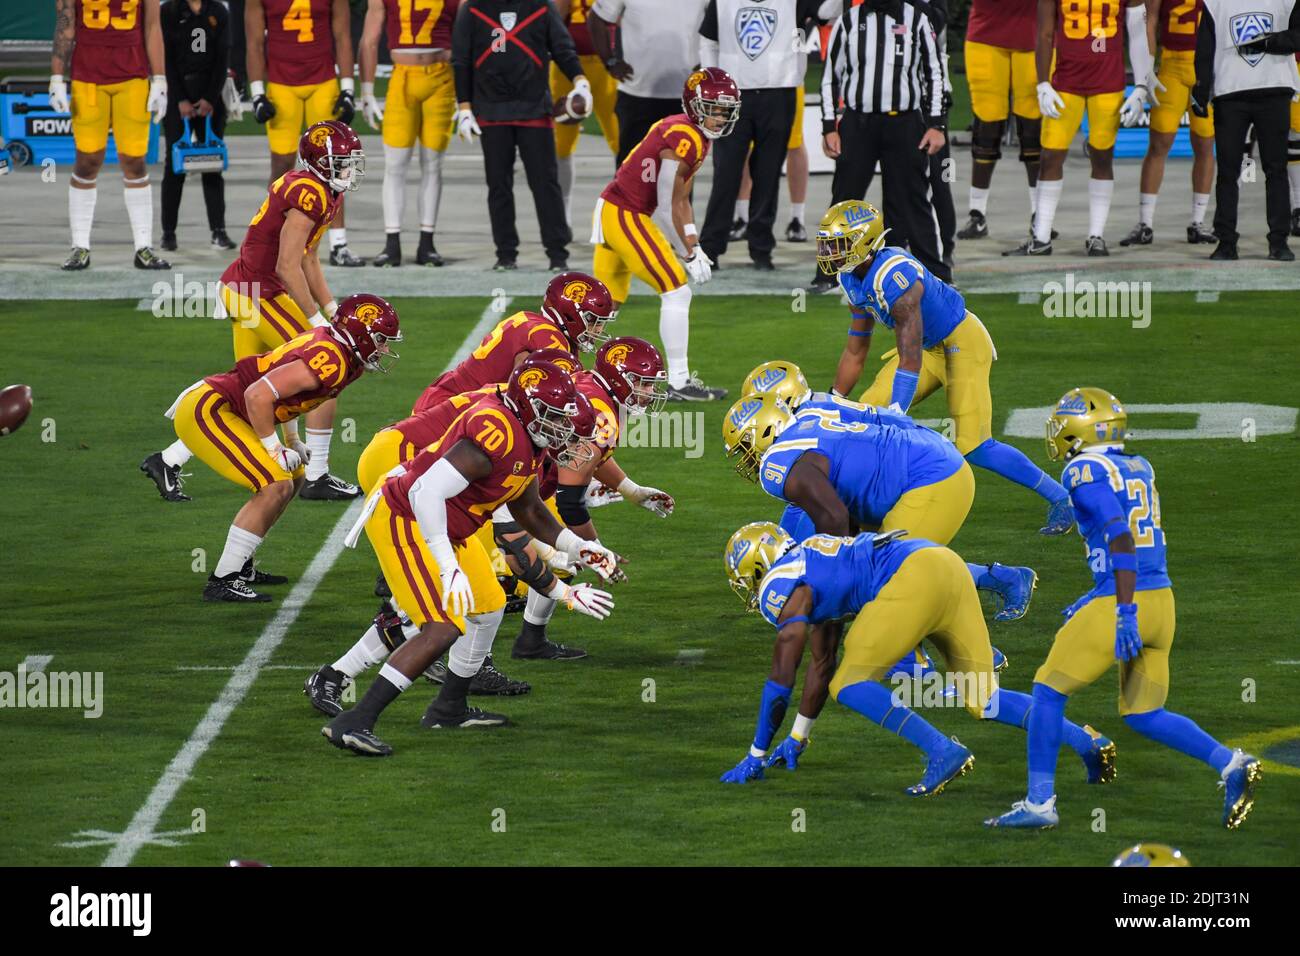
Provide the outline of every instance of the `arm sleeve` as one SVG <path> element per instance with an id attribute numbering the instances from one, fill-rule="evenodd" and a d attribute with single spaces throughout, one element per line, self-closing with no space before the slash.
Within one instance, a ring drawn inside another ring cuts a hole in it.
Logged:
<path id="1" fill-rule="evenodd" d="M 455 92 L 457 103 L 472 101 L 473 93 L 472 70 L 471 66 L 472 54 L 473 26 L 468 3 L 464 3 L 459 8 L 453 24 L 452 37 L 452 63 L 454 78 Z"/>
<path id="2" fill-rule="evenodd" d="M 686 250 L 673 221 L 672 204 L 673 194 L 679 163 L 671 159 L 662 159 L 656 184 L 658 202 L 651 218 L 659 227 L 676 252 L 682 256 L 686 256 Z"/>
<path id="3" fill-rule="evenodd" d="M 1280 54 L 1294 54 L 1300 50 L 1300 3 L 1297 3 L 1292 9 L 1287 29 L 1273 34 L 1267 42 L 1267 49 L 1269 53 Z"/>
<path id="4" fill-rule="evenodd" d="M 718 17 L 717 0 L 709 0 L 698 32 L 702 38 L 716 42 L 719 38 L 718 29 Z"/>
<path id="5" fill-rule="evenodd" d="M 1146 12 L 1145 3 L 1126 7 L 1126 30 L 1128 37 L 1128 50 L 1130 63 L 1132 67 L 1135 84 L 1143 85 L 1147 83 L 1155 62 L 1149 47 L 1146 23 Z"/>
<path id="6" fill-rule="evenodd" d="M 409 494 L 409 500 L 422 534 L 441 572 L 445 572 L 456 565 L 455 555 L 447 534 L 447 519 L 446 502 L 467 488 L 470 483 L 447 459 L 439 459 L 412 484 Z"/>

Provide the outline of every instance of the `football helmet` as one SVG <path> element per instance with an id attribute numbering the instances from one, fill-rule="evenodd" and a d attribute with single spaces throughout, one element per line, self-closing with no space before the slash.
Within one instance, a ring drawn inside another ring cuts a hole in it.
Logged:
<path id="1" fill-rule="evenodd" d="M 761 521 L 744 525 L 731 536 L 724 551 L 724 559 L 729 584 L 745 605 L 747 611 L 758 611 L 759 584 L 775 562 L 796 544 L 793 538 L 775 522 Z"/>
<path id="2" fill-rule="evenodd" d="M 795 417 L 788 407 L 775 394 L 765 393 L 740 398 L 726 413 L 723 424 L 724 449 L 728 458 L 735 458 L 735 470 L 745 478 L 756 482 L 762 456 L 784 429 L 794 422 Z"/>
<path id="3" fill-rule="evenodd" d="M 598 421 L 596 410 L 588 398 L 580 391 L 575 392 L 577 411 L 573 418 L 573 433 L 569 440 L 554 450 L 554 460 L 560 467 L 572 470 L 579 470 L 596 458 L 596 436 Z"/>
<path id="4" fill-rule="evenodd" d="M 521 363 L 511 374 L 504 397 L 505 403 L 519 418 L 534 444 L 540 448 L 558 449 L 568 442 L 574 431 L 573 419 L 578 413 L 577 392 L 569 374 L 552 363 L 537 361 Z"/>
<path id="5" fill-rule="evenodd" d="M 811 397 L 812 391 L 805 377 L 797 365 L 787 361 L 773 360 L 762 364 L 751 370 L 742 383 L 741 394 L 746 395 L 765 393 L 771 393 L 782 399 L 791 410 L 795 411 Z"/>
<path id="6" fill-rule="evenodd" d="M 1052 460 L 1069 459 L 1088 446 L 1099 444 L 1123 444 L 1127 431 L 1127 414 L 1117 398 L 1105 390 L 1094 387 L 1076 387 L 1062 397 L 1057 404 L 1054 413 L 1046 420 L 1046 445 L 1048 458 Z"/>
<path id="7" fill-rule="evenodd" d="M 351 127 L 338 120 L 327 120 L 312 125 L 303 133 L 298 146 L 298 158 L 302 167 L 307 169 L 334 191 L 339 193 L 356 189 L 365 171 L 365 156 L 362 143 Z"/>
<path id="8" fill-rule="evenodd" d="M 388 372 L 400 357 L 390 345 L 402 341 L 398 315 L 389 302 L 377 295 L 363 293 L 348 296 L 339 304 L 331 323 L 336 333 L 349 347 L 360 362 L 371 371 Z"/>
<path id="9" fill-rule="evenodd" d="M 526 355 L 521 364 L 528 362 L 549 362 L 556 365 L 571 375 L 575 374 L 584 370 L 577 358 L 570 352 L 555 348 L 546 348 L 536 350 Z"/>
<path id="10" fill-rule="evenodd" d="M 1112 862 L 1112 867 L 1188 867 L 1192 865 L 1179 849 L 1164 844 L 1152 843 L 1141 843 L 1127 849 L 1118 855 Z"/>
<path id="11" fill-rule="evenodd" d="M 661 353 L 654 345 L 644 339 L 633 337 L 618 337 L 606 342 L 597 352 L 593 372 L 599 381 L 631 416 L 658 414 L 666 405 L 668 382 Z"/>
<path id="12" fill-rule="evenodd" d="M 683 111 L 708 139 L 716 139 L 727 136 L 733 131 L 740 114 L 741 92 L 732 77 L 725 71 L 717 67 L 706 67 L 693 71 L 687 78 L 682 96 Z M 721 126 L 715 129 L 710 126 L 709 121 L 722 120 Z"/>
<path id="13" fill-rule="evenodd" d="M 820 220 L 816 237 L 816 256 L 818 267 L 824 274 L 831 275 L 852 270 L 868 260 L 884 245 L 887 233 L 881 213 L 869 203 L 857 200 L 847 200 L 832 205 Z"/>
<path id="14" fill-rule="evenodd" d="M 551 279 L 546 289 L 541 310 L 542 314 L 559 325 L 576 350 L 590 352 L 609 339 L 604 328 L 618 316 L 611 294 L 604 283 L 592 276 L 581 272 L 569 271 L 560 274 Z"/>

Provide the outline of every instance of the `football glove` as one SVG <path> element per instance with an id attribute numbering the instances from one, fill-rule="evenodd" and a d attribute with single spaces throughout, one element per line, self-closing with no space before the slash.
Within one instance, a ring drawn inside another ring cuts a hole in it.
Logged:
<path id="1" fill-rule="evenodd" d="M 557 600 L 570 610 L 601 620 L 607 619 L 614 606 L 613 596 L 607 592 L 585 583 L 573 586 L 558 582 L 563 590 Z"/>
<path id="2" fill-rule="evenodd" d="M 374 82 L 362 83 L 361 109 L 367 123 L 377 130 L 380 129 L 384 114 L 382 105 L 377 100 L 374 93 Z"/>
<path id="3" fill-rule="evenodd" d="M 1064 107 L 1064 101 L 1047 80 L 1037 83 L 1037 93 L 1040 110 L 1044 116 L 1055 119 L 1059 118 Z"/>
<path id="4" fill-rule="evenodd" d="M 1190 93 L 1189 104 L 1191 112 L 1196 116 L 1200 118 L 1208 118 L 1209 114 L 1209 98 L 1208 91 L 1199 87 L 1193 87 Z"/>
<path id="5" fill-rule="evenodd" d="M 274 461 L 285 471 L 291 474 L 302 465 L 303 459 L 297 451 L 291 448 L 287 448 L 282 444 L 277 436 L 273 434 L 261 439 L 263 446 Z"/>
<path id="6" fill-rule="evenodd" d="M 457 135 L 467 143 L 471 143 L 483 134 L 472 112 L 472 109 L 462 109 L 457 111 L 455 119 Z"/>
<path id="7" fill-rule="evenodd" d="M 259 124 L 265 124 L 276 115 L 276 109 L 274 105 L 264 93 L 253 96 L 253 112 L 255 121 Z"/>
<path id="8" fill-rule="evenodd" d="M 1116 658 L 1121 661 L 1128 661 L 1136 658 L 1143 648 L 1138 628 L 1137 613 L 1137 604 L 1117 604 L 1116 625 L 1115 654 Z"/>
<path id="9" fill-rule="evenodd" d="M 649 486 L 641 486 L 626 477 L 618 486 L 617 491 L 623 497 L 661 517 L 667 517 L 673 513 L 675 502 L 671 496 L 660 490 Z"/>
<path id="10" fill-rule="evenodd" d="M 224 82 L 221 93 L 221 99 L 226 108 L 229 117 L 235 120 L 241 119 L 244 111 L 243 104 L 232 72 L 229 72 Z"/>
<path id="11" fill-rule="evenodd" d="M 1167 92 L 1166 86 L 1160 80 L 1154 67 L 1147 78 L 1146 85 L 1148 92 L 1147 101 L 1153 108 L 1159 106 L 1158 92 Z"/>
<path id="12" fill-rule="evenodd" d="M 800 740 L 790 734 L 781 744 L 777 746 L 767 758 L 764 766 L 769 769 L 784 762 L 788 770 L 792 771 L 797 768 L 798 761 L 802 753 L 808 746 L 810 740 Z"/>
<path id="13" fill-rule="evenodd" d="M 1144 105 L 1148 95 L 1148 88 L 1143 84 L 1137 84 L 1121 105 L 1120 116 L 1121 124 L 1127 128 L 1136 125 L 1145 112 Z"/>
<path id="14" fill-rule="evenodd" d="M 288 446 L 293 452 L 297 453 L 304 464 L 309 463 L 311 455 L 310 451 L 304 442 L 299 438 L 295 436 Z"/>
<path id="15" fill-rule="evenodd" d="M 463 617 L 473 612 L 474 606 L 473 590 L 468 578 L 458 565 L 452 565 L 450 569 L 440 573 L 442 602 L 447 612 L 453 616 Z"/>
<path id="16" fill-rule="evenodd" d="M 49 89 L 49 102 L 48 107 L 51 111 L 59 113 L 70 113 L 70 107 L 67 84 L 63 75 L 51 75 Z"/>
<path id="17" fill-rule="evenodd" d="M 152 123 L 160 124 L 167 108 L 167 81 L 165 76 L 161 75 L 150 76 L 148 97 L 146 105 L 146 109 L 152 113 Z"/>
<path id="18" fill-rule="evenodd" d="M 355 115 L 356 107 L 353 89 L 341 89 L 334 105 L 334 114 L 342 123 L 350 125 Z"/>
<path id="19" fill-rule="evenodd" d="M 596 540 L 587 540 L 579 537 L 566 527 L 560 534 L 556 542 L 556 548 L 567 554 L 573 562 L 581 568 L 589 568 L 595 571 L 604 581 L 618 583 L 626 580 L 627 576 L 619 566 L 626 560 Z"/>
<path id="20" fill-rule="evenodd" d="M 697 246 L 691 255 L 684 262 L 685 267 L 692 282 L 696 284 L 707 283 L 711 278 L 712 264 L 708 256 Z"/>
<path id="21" fill-rule="evenodd" d="M 764 758 L 747 754 L 743 760 L 733 768 L 722 775 L 719 782 L 728 783 L 743 784 L 753 780 L 760 780 L 764 778 Z"/>
<path id="22" fill-rule="evenodd" d="M 584 506 L 590 509 L 620 502 L 624 499 L 615 489 L 606 485 L 597 478 L 592 478 L 584 495 Z"/>

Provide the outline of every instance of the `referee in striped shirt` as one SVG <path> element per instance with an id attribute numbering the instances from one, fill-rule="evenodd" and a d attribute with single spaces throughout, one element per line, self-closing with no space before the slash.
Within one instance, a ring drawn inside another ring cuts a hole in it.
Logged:
<path id="1" fill-rule="evenodd" d="M 824 154 L 836 162 L 832 186 L 832 203 L 865 197 L 879 160 L 884 178 L 884 214 L 891 244 L 907 247 L 933 275 L 951 283 L 951 270 L 941 258 L 939 225 L 932 205 L 930 157 L 946 143 L 946 120 L 943 107 L 943 65 L 927 4 L 907 0 L 865 0 L 840 12 L 831 29 L 821 91 Z M 815 288 L 831 288 L 834 278 L 818 275 Z M 822 15 L 836 15 L 831 5 L 823 4 Z M 837 122 L 836 111 L 842 102 L 844 109 Z"/>

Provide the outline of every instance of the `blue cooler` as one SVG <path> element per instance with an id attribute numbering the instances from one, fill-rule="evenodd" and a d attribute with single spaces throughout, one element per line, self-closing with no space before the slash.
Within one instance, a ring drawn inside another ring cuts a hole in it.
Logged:
<path id="1" fill-rule="evenodd" d="M 193 142 L 189 119 L 183 119 L 183 131 L 178 141 L 171 146 L 172 154 L 171 168 L 178 173 L 188 174 L 192 173 L 197 174 L 225 171 L 228 167 L 228 152 L 225 143 L 212 133 L 210 117 L 204 119 L 205 127 L 204 139 L 199 142 Z"/>
<path id="2" fill-rule="evenodd" d="M 72 165 L 75 155 L 70 114 L 53 112 L 48 107 L 48 82 L 43 80 L 6 78 L 0 84 L 0 135 L 4 140 L 14 166 L 43 163 L 48 158 L 58 164 Z M 151 164 L 159 161 L 159 125 L 151 123 L 146 161 Z M 117 154 L 115 141 L 110 132 L 105 163 L 117 163 Z"/>
<path id="3" fill-rule="evenodd" d="M 1148 105 L 1138 126 L 1127 128 L 1120 126 L 1117 135 L 1114 151 L 1114 158 L 1141 158 L 1146 156 L 1149 136 L 1149 115 L 1150 109 Z M 1173 144 L 1169 153 L 1169 157 L 1187 158 L 1193 155 L 1190 142 L 1189 119 L 1186 113 L 1181 119 Z M 1086 135 L 1088 128 L 1088 121 L 1086 111 L 1081 126 L 1082 132 Z M 1125 88 L 1125 98 L 1132 92 L 1133 86 Z"/>

